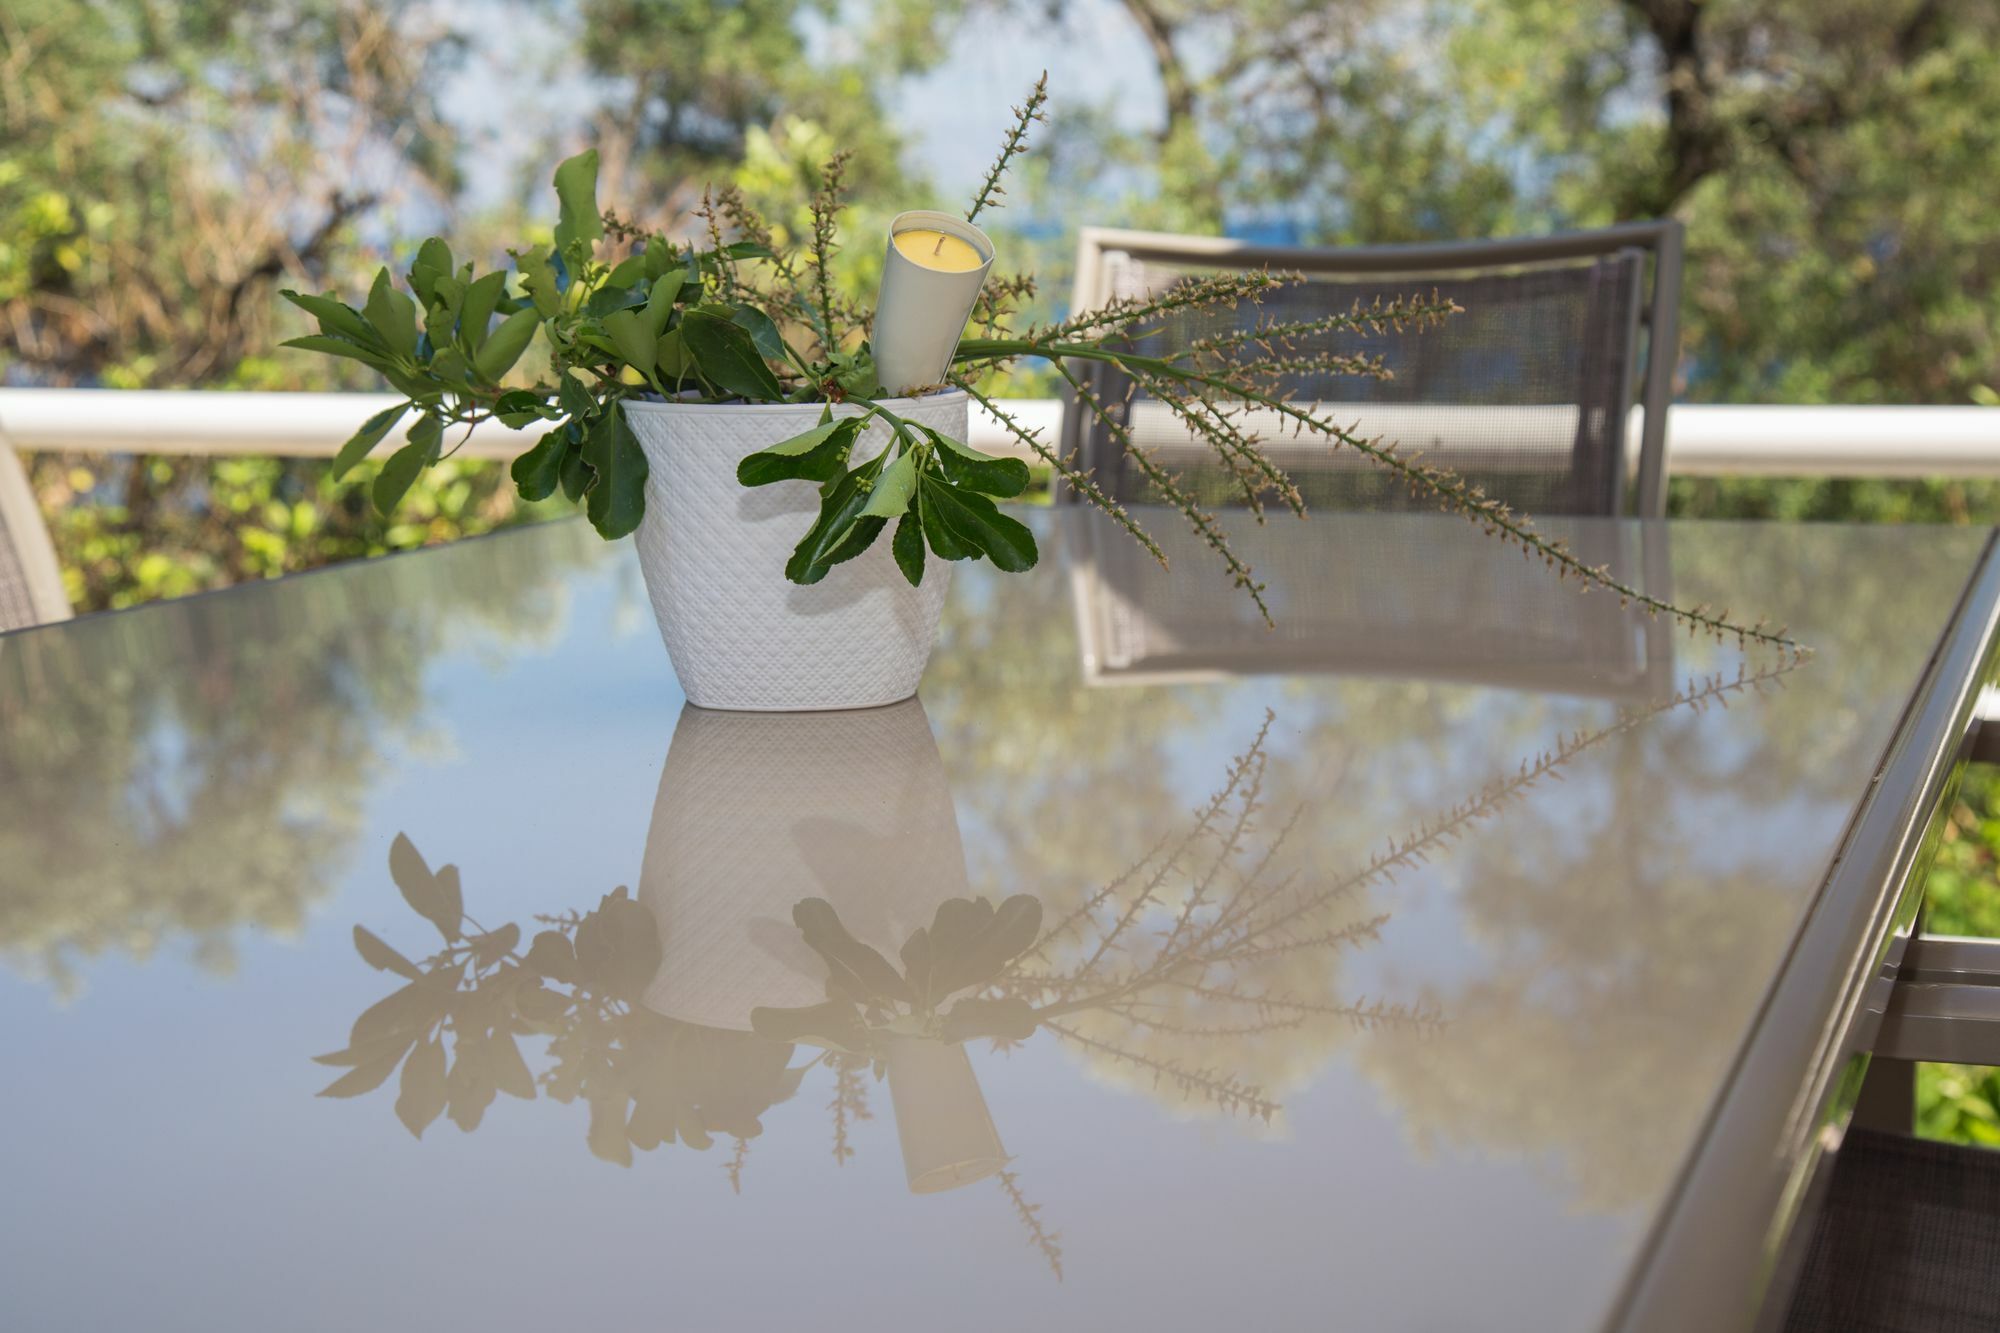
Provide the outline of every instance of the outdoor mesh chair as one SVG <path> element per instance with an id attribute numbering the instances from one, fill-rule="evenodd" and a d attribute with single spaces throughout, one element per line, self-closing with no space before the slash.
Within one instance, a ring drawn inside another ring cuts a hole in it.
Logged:
<path id="1" fill-rule="evenodd" d="M 62 590 L 56 558 L 27 479 L 15 454 L 0 436 L 0 632 L 69 617 L 70 608 Z"/>
<path id="2" fill-rule="evenodd" d="M 1831 1183 L 1784 1326 L 1789 1333 L 1982 1333 L 2000 1323 L 2000 1153 L 1868 1131 L 1851 1131 L 1840 1149 Z"/>
<path id="3" fill-rule="evenodd" d="M 1222 239 L 1087 228 L 1081 238 L 1073 309 L 1096 309 L 1115 298 L 1154 295 L 1195 274 L 1260 269 L 1301 271 L 1309 281 L 1229 312 L 1179 317 L 1141 340 L 1144 350 L 1176 349 L 1201 336 L 1272 320 L 1309 319 L 1434 290 L 1465 309 L 1424 331 L 1328 334 L 1301 346 L 1379 356 L 1394 375 L 1384 382 L 1356 376 L 1293 376 L 1281 386 L 1288 400 L 1319 403 L 1334 420 L 1470 477 L 1493 495 L 1530 514 L 1604 515 L 1664 513 L 1665 410 L 1671 397 L 1681 264 L 1681 227 L 1670 219 L 1549 237 L 1454 244 L 1318 249 L 1253 246 Z M 1293 477 L 1310 506 L 1343 510 L 1436 509 L 1356 451 L 1270 431 L 1263 447 Z M 1136 394 L 1116 367 L 1100 366 L 1086 383 L 1128 431 L 1131 447 L 1144 450 L 1207 503 L 1229 504 L 1235 483 L 1162 404 Z M 1118 434 L 1088 411 L 1068 411 L 1064 443 L 1108 492 L 1122 500 L 1146 499 L 1151 485 L 1132 463 Z M 1635 466 L 1627 466 L 1628 415 L 1635 401 L 1645 409 Z"/>

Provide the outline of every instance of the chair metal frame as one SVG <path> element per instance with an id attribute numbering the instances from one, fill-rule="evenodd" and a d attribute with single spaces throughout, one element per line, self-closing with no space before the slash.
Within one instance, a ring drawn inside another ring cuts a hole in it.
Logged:
<path id="1" fill-rule="evenodd" d="M 1447 282 L 1453 272 L 1477 272 L 1565 260 L 1605 257 L 1632 250 L 1653 256 L 1652 285 L 1635 304 L 1631 343 L 1636 352 L 1638 327 L 1648 331 L 1644 367 L 1636 400 L 1644 411 L 1635 488 L 1627 484 L 1624 449 L 1614 461 L 1621 507 L 1636 488 L 1636 513 L 1642 517 L 1664 517 L 1666 422 L 1679 346 L 1678 314 L 1682 281 L 1683 227 L 1677 220 L 1662 219 L 1624 223 L 1595 230 L 1493 240 L 1332 248 L 1255 245 L 1226 238 L 1094 227 L 1080 232 L 1071 308 L 1077 312 L 1097 308 L 1108 299 L 1109 256 L 1121 255 L 1140 262 L 1295 270 L 1311 275 L 1348 276 L 1403 274 L 1426 281 Z M 1087 429 L 1080 412 L 1066 411 L 1062 441 L 1066 457 L 1074 457 Z M 1627 406 L 1634 400 L 1628 383 Z"/>
<path id="2" fill-rule="evenodd" d="M 0 622 L 0 632 L 71 618 L 73 611 L 63 588 L 59 565 L 50 537 L 22 465 L 4 435 L 0 431 L 0 543 L 7 548 L 0 556 L 18 563 L 33 618 L 25 626 Z"/>

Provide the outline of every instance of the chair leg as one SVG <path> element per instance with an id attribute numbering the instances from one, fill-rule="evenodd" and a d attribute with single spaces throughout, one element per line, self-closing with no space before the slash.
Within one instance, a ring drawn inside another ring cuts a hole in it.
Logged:
<path id="1" fill-rule="evenodd" d="M 1902 1135 L 1912 1134 L 1915 1122 L 1915 1061 L 1876 1057 L 1871 1059 L 1856 1104 L 1852 1120 L 1852 1128 Z"/>

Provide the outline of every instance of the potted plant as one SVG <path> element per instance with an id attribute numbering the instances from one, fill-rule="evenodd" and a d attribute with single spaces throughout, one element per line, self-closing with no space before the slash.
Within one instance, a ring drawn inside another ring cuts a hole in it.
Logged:
<path id="1" fill-rule="evenodd" d="M 410 421 L 372 487 L 377 508 L 391 511 L 423 469 L 451 453 L 450 434 L 488 419 L 542 431 L 511 468 L 522 496 L 541 500 L 561 490 L 607 539 L 635 534 L 648 589 L 688 700 L 702 707 L 767 710 L 851 708 L 889 703 L 913 694 L 937 623 L 951 562 L 985 558 L 1007 572 L 1030 569 L 1039 558 L 1032 532 L 995 505 L 1029 486 L 1025 462 L 983 455 L 966 444 L 969 400 L 993 413 L 1020 444 L 1164 563 L 1163 552 L 1137 520 L 1058 451 L 996 407 L 979 384 L 1025 357 L 1048 360 L 1075 389 L 1076 409 L 1116 420 L 1076 368 L 1105 362 L 1145 389 L 1225 462 L 1260 522 L 1268 495 L 1304 516 L 1300 493 L 1259 447 L 1253 416 L 1365 457 L 1553 569 L 1698 630 L 1795 650 L 1783 633 L 1655 599 L 1585 560 L 1455 474 L 1401 454 L 1284 395 L 1282 382 L 1298 374 L 1386 374 L 1375 361 L 1320 347 L 1326 334 L 1434 324 L 1458 308 L 1436 294 L 1310 319 L 1271 318 L 1170 354 L 1148 354 L 1143 336 L 1164 322 L 1258 301 L 1304 278 L 1259 272 L 1190 279 L 1168 291 L 1015 331 L 1009 325 L 1035 287 L 1029 276 L 989 277 L 994 247 L 976 225 L 1043 112 L 1045 78 L 1016 113 L 998 156 L 965 216 L 906 212 L 890 226 L 883 283 L 874 312 L 854 308 L 834 282 L 844 157 L 827 163 L 810 204 L 811 236 L 789 245 L 731 188 L 704 197 L 696 239 L 647 234 L 598 208 L 594 151 L 565 160 L 553 176 L 560 211 L 551 242 L 511 251 L 514 269 L 481 272 L 435 236 L 418 247 L 402 292 L 383 268 L 358 310 L 331 295 L 284 294 L 318 321 L 320 331 L 285 344 L 362 362 L 381 372 L 407 401 L 369 419 L 333 460 L 339 476 Z M 1129 455 L 1163 501 L 1182 515 L 1267 619 L 1262 587 L 1212 513 L 1142 449 Z M 547 371 L 525 385 L 514 368 L 539 340 Z"/>

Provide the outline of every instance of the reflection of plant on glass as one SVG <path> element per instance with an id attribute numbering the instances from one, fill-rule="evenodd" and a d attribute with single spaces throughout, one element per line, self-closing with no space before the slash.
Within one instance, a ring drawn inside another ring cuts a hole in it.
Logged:
<path id="1" fill-rule="evenodd" d="M 1054 921 L 1035 895 L 949 898 L 901 941 L 859 939 L 824 898 L 802 897 L 791 912 L 800 939 L 825 966 L 825 1001 L 810 1006 L 752 1008 L 747 1031 L 679 1021 L 645 1007 L 665 957 L 655 915 L 620 888 L 588 912 L 551 916 L 524 949 L 518 925 L 488 929 L 465 914 L 456 868 L 431 869 L 405 837 L 391 849 L 391 873 L 406 902 L 440 932 L 442 950 L 416 962 L 359 925 L 354 940 L 365 961 L 406 983 L 355 1021 L 347 1048 L 318 1059 L 347 1069 L 322 1095 L 348 1098 L 379 1087 L 401 1068 L 396 1114 L 417 1135 L 442 1115 L 469 1131 L 501 1092 L 589 1105 L 588 1145 L 598 1157 L 629 1166 L 634 1150 L 735 1140 L 728 1176 L 737 1188 L 764 1111 L 793 1097 L 813 1067 L 829 1068 L 835 1161 L 852 1158 L 851 1126 L 872 1117 L 868 1083 L 887 1079 L 911 1189 L 921 1194 L 995 1176 L 1037 1249 L 1060 1277 L 1061 1247 L 1022 1192 L 963 1050 L 974 1039 L 1009 1048 L 1042 1029 L 1092 1063 L 1123 1071 L 1171 1102 L 1268 1120 L 1283 1108 L 1246 1070 L 1260 1049 L 1321 1051 L 1317 1035 L 1331 1029 L 1431 1034 L 1446 1024 L 1435 1005 L 1343 994 L 1331 960 L 1376 941 L 1390 918 L 1368 905 L 1367 894 L 1465 838 L 1577 758 L 1671 710 L 1707 708 L 1794 669 L 1791 665 L 1709 678 L 1598 729 L 1569 734 L 1341 873 L 1322 875 L 1288 866 L 1284 851 L 1305 817 L 1304 805 L 1274 812 L 1267 807 L 1270 717 L 1188 822 Z M 532 1075 L 517 1042 L 530 1034 L 548 1038 L 549 1067 Z M 812 1061 L 792 1063 L 799 1045 L 820 1048 Z"/>

